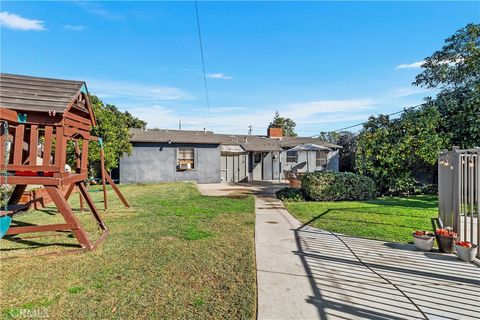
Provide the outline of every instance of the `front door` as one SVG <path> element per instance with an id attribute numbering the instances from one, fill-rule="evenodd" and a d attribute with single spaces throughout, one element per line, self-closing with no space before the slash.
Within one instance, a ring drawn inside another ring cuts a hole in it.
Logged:
<path id="1" fill-rule="evenodd" d="M 253 152 L 252 155 L 251 160 L 252 158 L 251 164 L 252 164 L 251 168 L 252 180 L 263 180 L 263 159 L 265 155 L 263 152 Z"/>

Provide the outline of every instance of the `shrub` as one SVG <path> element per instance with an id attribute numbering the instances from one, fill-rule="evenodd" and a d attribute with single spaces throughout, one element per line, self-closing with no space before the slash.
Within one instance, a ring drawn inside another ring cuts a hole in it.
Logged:
<path id="1" fill-rule="evenodd" d="M 305 199 L 303 191 L 300 189 L 285 187 L 276 192 L 276 194 L 277 198 L 283 201 L 293 201 L 297 202 L 300 201 L 304 201 Z"/>
<path id="2" fill-rule="evenodd" d="M 377 195 L 377 190 L 373 180 L 365 176 L 352 173 L 344 172 L 337 173 L 333 172 L 317 172 L 313 173 L 308 173 L 302 176 L 302 187 L 306 198 L 315 201 L 329 201 L 352 200 L 367 200 L 375 198 Z"/>
<path id="3" fill-rule="evenodd" d="M 436 184 L 428 184 L 420 187 L 418 191 L 418 194 L 433 195 L 437 195 L 438 193 L 438 185 Z"/>

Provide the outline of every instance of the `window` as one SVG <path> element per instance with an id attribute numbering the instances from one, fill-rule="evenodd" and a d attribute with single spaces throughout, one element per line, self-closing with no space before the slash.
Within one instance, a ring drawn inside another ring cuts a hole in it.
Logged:
<path id="1" fill-rule="evenodd" d="M 297 151 L 287 151 L 287 163 L 297 163 L 298 161 L 298 155 Z"/>
<path id="2" fill-rule="evenodd" d="M 262 160 L 262 153 L 257 153 L 259 152 L 255 153 L 254 154 L 254 162 L 255 164 L 259 164 Z"/>
<path id="3" fill-rule="evenodd" d="M 318 150 L 317 152 L 316 150 L 316 167 L 319 167 L 327 165 L 327 151 L 323 151 Z"/>
<path id="4" fill-rule="evenodd" d="M 194 149 L 192 148 L 180 148 L 178 149 L 177 150 L 177 171 L 193 170 L 194 168 Z"/>

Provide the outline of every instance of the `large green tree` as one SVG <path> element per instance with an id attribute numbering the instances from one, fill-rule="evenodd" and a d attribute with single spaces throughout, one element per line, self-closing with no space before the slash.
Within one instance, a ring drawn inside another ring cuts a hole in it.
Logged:
<path id="1" fill-rule="evenodd" d="M 449 137 L 440 130 L 441 116 L 437 108 L 429 104 L 425 104 L 419 108 L 406 110 L 399 118 L 391 119 L 384 114 L 377 117 L 371 116 L 357 137 L 356 150 L 356 168 L 359 173 L 370 177 L 375 180 L 381 192 L 394 194 L 412 192 L 419 180 L 431 179 L 435 175 L 437 154 L 441 150 L 447 146 Z"/>
<path id="2" fill-rule="evenodd" d="M 451 134 L 451 144 L 466 148 L 480 146 L 480 24 L 469 24 L 446 39 L 443 48 L 425 59 L 425 63 L 421 66 L 423 70 L 415 79 L 414 85 L 437 89 L 440 91 L 435 98 L 431 98 L 428 102 L 436 106 L 442 117 L 442 127 L 445 132 Z"/>
<path id="3" fill-rule="evenodd" d="M 296 124 L 293 120 L 289 118 L 281 117 L 278 111 L 276 111 L 273 120 L 270 124 L 270 126 L 282 127 L 283 131 L 283 135 L 286 136 L 297 136 L 296 132 L 295 131 Z"/>
<path id="4" fill-rule="evenodd" d="M 426 103 L 419 108 L 406 110 L 401 117 L 392 120 L 388 116 L 370 117 L 357 138 L 356 165 L 358 172 L 371 177 L 376 181 L 382 192 L 395 193 L 411 191 L 417 182 L 429 176 L 435 176 L 438 152 L 445 148 L 450 148 L 455 145 L 465 148 L 480 146 L 480 24 L 469 24 L 446 39 L 443 48 L 426 58 L 422 66 L 422 71 L 412 84 L 438 90 L 438 94 L 433 98 L 427 98 Z"/>

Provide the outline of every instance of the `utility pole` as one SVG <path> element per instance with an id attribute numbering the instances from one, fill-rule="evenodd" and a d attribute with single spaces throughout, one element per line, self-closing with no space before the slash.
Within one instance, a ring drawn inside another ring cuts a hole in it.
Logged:
<path id="1" fill-rule="evenodd" d="M 178 127 L 180 131 L 181 129 L 181 120 L 179 120 L 179 124 Z"/>
<path id="2" fill-rule="evenodd" d="M 252 125 L 249 125 L 248 128 L 249 128 L 248 133 L 248 135 L 252 135 Z"/>

